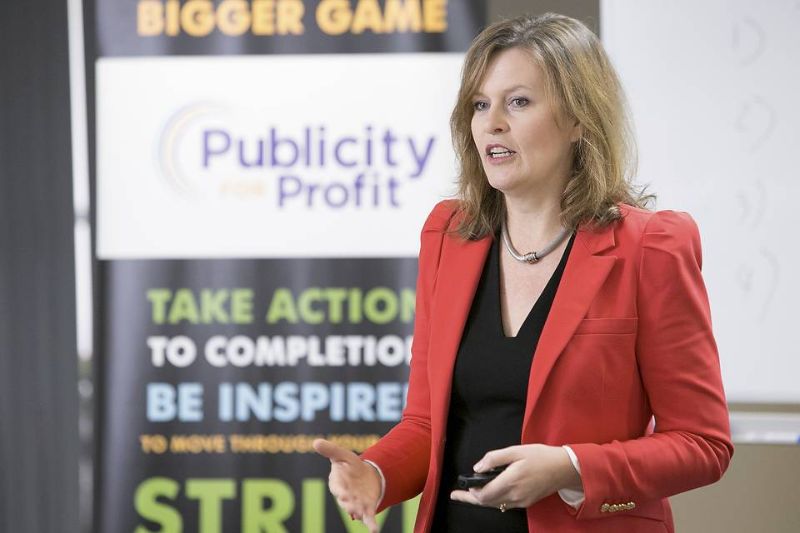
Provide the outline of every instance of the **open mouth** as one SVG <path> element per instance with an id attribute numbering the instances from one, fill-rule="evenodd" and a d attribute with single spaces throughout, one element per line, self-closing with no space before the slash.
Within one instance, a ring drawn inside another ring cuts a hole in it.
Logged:
<path id="1" fill-rule="evenodd" d="M 486 151 L 486 155 L 491 159 L 502 159 L 507 158 L 511 156 L 516 153 L 512 150 L 504 146 L 498 144 L 495 144 L 487 146 Z"/>

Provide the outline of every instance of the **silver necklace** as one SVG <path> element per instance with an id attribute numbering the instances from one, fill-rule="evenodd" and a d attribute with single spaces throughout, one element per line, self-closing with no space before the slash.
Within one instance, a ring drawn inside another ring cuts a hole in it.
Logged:
<path id="1" fill-rule="evenodd" d="M 571 233 L 569 229 L 565 228 L 547 245 L 538 252 L 532 251 L 526 254 L 519 254 L 511 243 L 507 228 L 506 221 L 502 221 L 502 237 L 506 248 L 512 257 L 517 261 L 531 264 L 535 263 L 552 251 Z"/>

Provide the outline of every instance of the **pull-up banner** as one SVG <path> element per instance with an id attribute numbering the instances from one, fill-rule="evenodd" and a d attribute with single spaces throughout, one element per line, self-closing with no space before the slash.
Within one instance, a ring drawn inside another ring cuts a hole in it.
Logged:
<path id="1" fill-rule="evenodd" d="M 452 193 L 456 172 L 448 121 L 455 101 L 464 51 L 485 22 L 485 1 L 407 0 L 321 0 L 95 0 L 86 4 L 87 45 L 94 99 L 95 204 L 97 269 L 98 447 L 95 530 L 99 532 L 327 532 L 364 530 L 341 513 L 327 490 L 328 462 L 311 451 L 311 440 L 323 436 L 360 453 L 399 420 L 405 402 L 415 299 L 416 258 L 421 224 L 436 201 Z M 413 501 L 380 516 L 386 532 L 411 531 L 417 507 Z"/>

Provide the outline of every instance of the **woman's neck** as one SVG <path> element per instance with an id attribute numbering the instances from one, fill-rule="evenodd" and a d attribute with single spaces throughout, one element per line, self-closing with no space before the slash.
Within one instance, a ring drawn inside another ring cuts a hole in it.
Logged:
<path id="1" fill-rule="evenodd" d="M 563 229 L 560 220 L 560 198 L 545 196 L 546 197 L 534 198 L 530 197 L 522 199 L 505 197 L 508 230 L 511 241 L 516 249 L 522 251 L 538 250 L 550 243 Z"/>

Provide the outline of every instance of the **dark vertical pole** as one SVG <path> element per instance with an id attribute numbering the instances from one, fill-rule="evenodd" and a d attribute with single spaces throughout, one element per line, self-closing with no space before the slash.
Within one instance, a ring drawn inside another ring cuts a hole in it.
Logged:
<path id="1" fill-rule="evenodd" d="M 70 119 L 67 2 L 0 2 L 0 531 L 20 533 L 68 533 L 78 531 L 78 466 L 77 373 Z"/>

